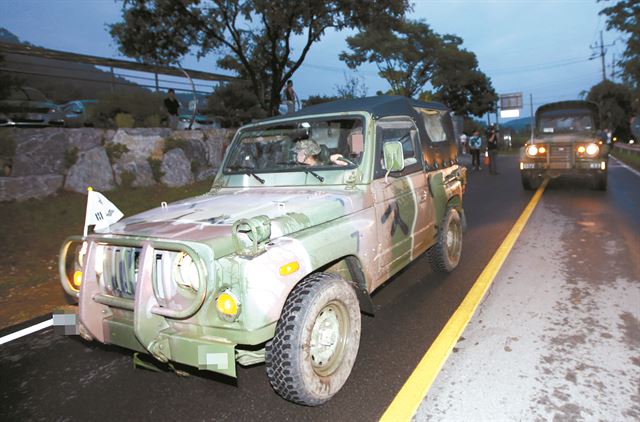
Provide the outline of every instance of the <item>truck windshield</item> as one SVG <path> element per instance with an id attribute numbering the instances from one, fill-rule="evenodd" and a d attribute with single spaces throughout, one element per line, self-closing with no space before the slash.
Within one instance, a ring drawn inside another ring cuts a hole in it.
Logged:
<path id="1" fill-rule="evenodd" d="M 289 171 L 310 171 L 309 167 L 325 170 L 335 170 L 355 167 L 360 164 L 364 150 L 363 118 L 328 118 L 275 123 L 242 130 L 230 149 L 230 154 L 222 171 L 226 174 L 259 173 Z"/>
<path id="2" fill-rule="evenodd" d="M 593 119 L 589 110 L 556 110 L 544 114 L 539 117 L 539 133 L 544 134 L 570 133 L 583 132 L 591 132 L 595 130 L 593 126 Z"/>

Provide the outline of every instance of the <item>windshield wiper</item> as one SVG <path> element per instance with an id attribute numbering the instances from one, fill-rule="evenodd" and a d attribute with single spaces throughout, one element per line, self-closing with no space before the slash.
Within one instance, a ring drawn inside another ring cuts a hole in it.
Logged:
<path id="1" fill-rule="evenodd" d="M 246 175 L 254 177 L 254 178 L 262 184 L 266 183 L 265 182 L 265 180 L 261 178 L 255 173 L 249 170 L 246 170 L 245 173 Z"/>
<path id="2" fill-rule="evenodd" d="M 307 168 L 305 168 L 303 169 L 306 174 L 310 174 L 317 178 L 320 182 L 324 182 L 325 178 L 319 175 L 313 171 Z"/>

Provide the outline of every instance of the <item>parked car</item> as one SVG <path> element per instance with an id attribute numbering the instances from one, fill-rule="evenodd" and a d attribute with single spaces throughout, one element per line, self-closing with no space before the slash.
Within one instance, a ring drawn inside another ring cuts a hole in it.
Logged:
<path id="1" fill-rule="evenodd" d="M 91 109 L 93 109 L 97 103 L 97 100 L 76 100 L 67 103 L 61 106 L 64 116 L 64 123 L 66 127 L 77 127 L 90 126 L 89 120 Z"/>
<path id="2" fill-rule="evenodd" d="M 179 130 L 188 130 L 220 128 L 221 127 L 219 121 L 213 117 L 199 114 L 195 114 L 195 119 L 192 114 L 181 114 L 178 121 L 177 128 Z"/>
<path id="3" fill-rule="evenodd" d="M 606 137 L 599 132 L 599 111 L 596 104 L 585 101 L 564 101 L 543 105 L 537 110 L 535 120 L 536 136 L 520 150 L 520 169 L 522 184 L 525 189 L 536 189 L 545 177 L 578 176 L 591 179 L 594 189 L 607 190 L 608 156 L 611 146 L 607 144 Z"/>
<path id="4" fill-rule="evenodd" d="M 68 238 L 62 246 L 59 265 L 62 284 L 67 293 L 79 299 L 78 316 L 66 327 L 88 340 L 114 344 L 151 355 L 162 362 L 172 361 L 234 377 L 237 363 L 247 365 L 266 362 L 266 373 L 275 391 L 287 400 L 310 406 L 322 404 L 336 394 L 347 380 L 358 352 L 361 328 L 361 312 L 374 313 L 369 294 L 426 251 L 434 271 L 453 272 L 461 259 L 464 217 L 463 194 L 466 184 L 466 169 L 457 164 L 457 150 L 448 109 L 441 104 L 413 101 L 404 97 L 382 96 L 322 104 L 241 127 L 235 135 L 209 193 L 167 205 L 121 220 L 98 233 Z"/>
<path id="5" fill-rule="evenodd" d="M 0 101 L 0 127 L 17 126 L 61 126 L 64 124 L 62 111 L 59 106 L 54 103 L 38 90 L 30 87 L 20 87 L 12 90 L 7 99 Z"/>

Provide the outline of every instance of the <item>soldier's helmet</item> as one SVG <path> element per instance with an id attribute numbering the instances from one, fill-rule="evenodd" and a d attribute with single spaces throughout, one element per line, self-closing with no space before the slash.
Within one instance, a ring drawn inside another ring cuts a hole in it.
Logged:
<path id="1" fill-rule="evenodd" d="M 320 153 L 321 149 L 318 143 L 314 140 L 308 139 L 309 140 L 304 140 L 297 142 L 294 148 L 295 153 L 302 152 L 308 157 L 314 156 Z"/>

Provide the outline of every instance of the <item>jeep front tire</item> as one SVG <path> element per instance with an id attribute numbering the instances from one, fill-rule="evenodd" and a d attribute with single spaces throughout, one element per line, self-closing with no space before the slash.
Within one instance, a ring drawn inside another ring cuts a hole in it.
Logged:
<path id="1" fill-rule="evenodd" d="M 442 221 L 438 229 L 437 240 L 436 244 L 427 251 L 427 255 L 432 268 L 436 272 L 448 273 L 453 271 L 457 266 L 461 256 L 463 232 L 461 220 L 458 211 L 454 208 L 449 208 Z"/>
<path id="2" fill-rule="evenodd" d="M 274 390 L 285 399 L 303 405 L 316 406 L 326 402 L 341 389 L 350 374 L 358 351 L 361 327 L 361 320 L 358 300 L 354 289 L 348 282 L 334 274 L 324 273 L 317 273 L 309 276 L 294 287 L 286 302 L 276 328 L 275 337 L 266 345 L 266 359 L 267 375 Z"/>

